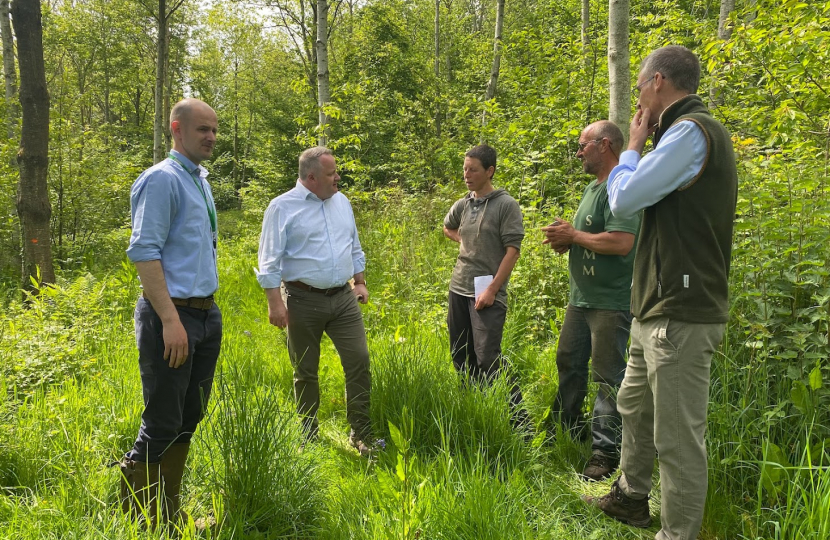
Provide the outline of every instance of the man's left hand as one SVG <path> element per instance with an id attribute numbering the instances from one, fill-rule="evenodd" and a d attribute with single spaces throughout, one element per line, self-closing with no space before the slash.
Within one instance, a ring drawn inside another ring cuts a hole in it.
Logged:
<path id="1" fill-rule="evenodd" d="M 496 293 L 493 290 L 492 292 L 490 287 L 488 287 L 476 298 L 475 305 L 475 310 L 481 310 L 489 307 L 493 305 L 495 298 Z"/>
<path id="2" fill-rule="evenodd" d="M 354 289 L 353 287 L 353 292 L 357 298 L 360 303 L 365 304 L 368 302 L 369 294 L 368 290 L 365 284 L 355 284 Z"/>
<path id="3" fill-rule="evenodd" d="M 562 253 L 562 248 L 567 249 L 573 242 L 575 230 L 570 223 L 560 218 L 556 218 L 552 226 L 542 227 L 542 230 L 545 234 L 545 239 L 542 244 L 550 244 L 551 248 L 558 253 Z"/>

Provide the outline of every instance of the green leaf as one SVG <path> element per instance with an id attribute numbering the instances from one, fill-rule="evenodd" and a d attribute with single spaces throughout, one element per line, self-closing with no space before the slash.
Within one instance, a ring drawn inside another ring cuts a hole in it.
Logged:
<path id="1" fill-rule="evenodd" d="M 390 432 L 390 437 L 397 448 L 401 448 L 405 446 L 405 442 L 403 437 L 400 431 L 396 425 L 389 421 L 388 424 Z"/>
<path id="2" fill-rule="evenodd" d="M 802 414 L 806 414 L 808 407 L 808 392 L 806 387 L 802 381 L 794 381 L 790 393 L 790 398 L 793 403 L 799 410 Z"/>
<path id="3" fill-rule="evenodd" d="M 823 384 L 821 366 L 817 365 L 811 372 L 809 376 L 809 385 L 812 390 L 817 390 L 822 388 Z"/>

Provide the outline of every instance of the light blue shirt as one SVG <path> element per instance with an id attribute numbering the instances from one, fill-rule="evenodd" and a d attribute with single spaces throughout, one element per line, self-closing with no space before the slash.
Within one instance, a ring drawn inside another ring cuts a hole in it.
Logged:
<path id="1" fill-rule="evenodd" d="M 205 297 L 212 295 L 218 288 L 217 254 L 207 204 L 214 205 L 211 188 L 205 179 L 208 173 L 203 167 L 197 166 L 179 152 L 172 152 L 187 169 L 169 157 L 143 172 L 133 184 L 131 190 L 132 233 L 127 253 L 132 262 L 160 260 L 170 296 L 176 298 Z M 195 172 L 204 192 L 204 198 L 193 176 L 188 171 Z"/>
<path id="2" fill-rule="evenodd" d="M 282 281 L 300 281 L 317 288 L 330 288 L 343 285 L 356 274 L 365 271 L 365 258 L 359 240 L 353 212 L 348 199 L 340 192 L 325 200 L 319 199 L 298 180 L 296 187 L 272 200 L 264 215 L 258 258 L 259 268 L 256 272 L 259 284 L 266 289 L 279 287 Z"/>
<path id="3" fill-rule="evenodd" d="M 704 133 L 695 122 L 684 120 L 673 125 L 664 133 L 655 149 L 641 158 L 636 151 L 628 150 L 621 153 L 618 165 L 611 171 L 607 183 L 607 189 L 611 211 L 616 217 L 627 218 L 665 198 L 668 194 L 688 184 L 699 174 L 705 165 L 707 154 L 707 142 Z"/>

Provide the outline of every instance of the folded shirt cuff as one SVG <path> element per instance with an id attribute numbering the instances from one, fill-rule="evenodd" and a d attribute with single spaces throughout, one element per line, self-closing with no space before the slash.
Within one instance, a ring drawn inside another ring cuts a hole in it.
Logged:
<path id="1" fill-rule="evenodd" d="M 264 289 L 280 288 L 281 283 L 281 274 L 269 274 L 261 273 L 255 269 L 257 280 L 260 286 Z"/>
<path id="2" fill-rule="evenodd" d="M 638 164 L 641 157 L 639 153 L 634 150 L 627 150 L 620 153 L 619 164 L 624 165 L 634 168 Z"/>

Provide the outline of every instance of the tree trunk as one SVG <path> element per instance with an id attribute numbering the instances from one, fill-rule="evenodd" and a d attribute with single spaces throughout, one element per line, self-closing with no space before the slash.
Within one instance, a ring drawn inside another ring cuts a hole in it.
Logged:
<path id="1" fill-rule="evenodd" d="M 317 24 L 316 35 L 317 77 L 319 126 L 320 130 L 318 138 L 319 145 L 325 146 L 327 142 L 330 131 L 328 124 L 328 119 L 325 112 L 324 107 L 330 100 L 329 73 L 329 67 L 327 41 L 328 25 L 328 13 L 329 7 L 328 0 L 317 0 Z"/>
<path id="2" fill-rule="evenodd" d="M 720 5 L 718 32 L 718 37 L 720 40 L 727 41 L 731 38 L 732 28 L 728 23 L 729 15 L 735 10 L 735 0 L 721 0 Z M 723 100 L 721 90 L 718 85 L 718 73 L 719 69 L 716 67 L 710 80 L 712 81 L 709 91 L 709 104 L 710 108 L 716 108 L 723 104 Z"/>
<path id="3" fill-rule="evenodd" d="M 609 30 L 608 53 L 609 84 L 610 88 L 609 119 L 619 127 L 627 140 L 628 127 L 631 109 L 630 82 L 629 37 L 629 0 L 609 0 Z"/>
<path id="4" fill-rule="evenodd" d="M 437 87 L 440 91 L 440 4 L 441 0 L 435 0 L 434 31 L 434 73 Z M 435 119 L 436 137 L 441 138 L 441 106 L 440 99 L 436 106 Z"/>
<path id="5" fill-rule="evenodd" d="M 499 74 L 502 49 L 502 31 L 503 25 L 505 0 L 498 0 L 497 7 L 494 46 L 493 60 L 490 77 L 485 95 L 485 101 L 495 98 Z"/>
<path id="6" fill-rule="evenodd" d="M 15 66 L 14 45 L 14 39 L 11 29 L 9 0 L 0 0 L 0 32 L 2 35 L 2 42 L 4 73 L 6 107 L 7 113 L 7 135 L 10 140 L 14 139 L 17 133 L 19 113 L 16 99 L 17 89 L 17 78 Z"/>
<path id="7" fill-rule="evenodd" d="M 165 79 L 165 86 L 164 99 L 162 111 L 162 128 L 164 143 L 163 154 L 166 156 L 168 152 L 172 147 L 172 135 L 169 124 L 169 113 L 172 107 L 171 102 L 173 93 L 172 88 L 173 82 L 173 78 L 170 74 L 170 43 L 171 37 L 168 22 L 167 25 L 165 51 L 165 63 L 164 67 Z M 168 14 L 168 21 L 170 17 L 171 14 Z"/>
<path id="8" fill-rule="evenodd" d="M 584 66 L 587 72 L 590 64 L 589 56 L 591 48 L 590 21 L 590 0 L 582 0 L 581 15 L 581 37 L 583 61 Z"/>
<path id="9" fill-rule="evenodd" d="M 156 164 L 165 158 L 164 123 L 164 106 L 165 78 L 166 74 L 165 69 L 167 54 L 167 38 L 168 22 L 166 4 L 166 0 L 158 0 L 158 19 L 157 52 L 155 89 L 153 141 L 154 145 L 153 160 Z"/>
<path id="10" fill-rule="evenodd" d="M 503 25 L 505 0 L 498 0 L 497 7 L 495 31 L 493 60 L 490 77 L 485 93 L 484 102 L 489 101 L 495 97 L 500 69 L 500 63 L 502 51 L 502 31 Z M 482 127 L 486 126 L 486 108 L 482 114 Z"/>
<path id="11" fill-rule="evenodd" d="M 23 242 L 22 289 L 27 290 L 36 290 L 30 278 L 40 276 L 40 283 L 52 283 L 55 279 L 51 250 L 50 222 L 51 208 L 47 184 L 49 129 L 49 97 L 46 83 L 42 37 L 42 20 L 39 0 L 16 0 L 11 9 L 17 42 L 20 77 L 20 101 L 22 112 L 22 122 L 20 148 L 18 154 L 20 177 L 17 196 L 17 209 L 20 220 Z"/>
<path id="12" fill-rule="evenodd" d="M 239 163 L 240 165 L 239 150 L 239 85 L 238 81 L 239 77 L 239 58 L 235 56 L 233 62 L 233 149 L 233 158 L 232 179 L 234 187 L 234 197 L 237 208 L 241 208 L 242 201 L 241 198 L 241 192 L 242 184 Z"/>

